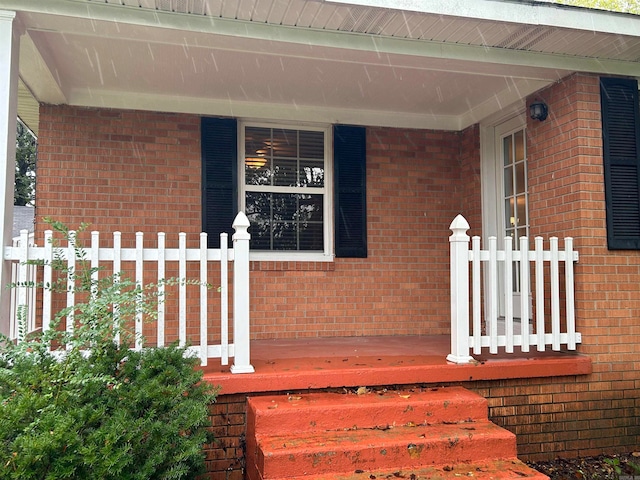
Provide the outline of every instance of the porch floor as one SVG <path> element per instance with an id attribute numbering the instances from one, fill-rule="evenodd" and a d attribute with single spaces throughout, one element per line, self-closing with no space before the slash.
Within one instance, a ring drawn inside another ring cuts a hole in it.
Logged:
<path id="1" fill-rule="evenodd" d="M 218 359 L 210 359 L 208 367 L 203 367 L 205 380 L 221 387 L 220 394 L 287 391 L 311 389 L 389 385 L 438 384 L 497 379 L 544 377 L 588 374 L 592 372 L 591 358 L 572 352 L 536 352 L 506 354 L 502 352 L 496 355 L 489 354 L 487 349 L 470 364 L 458 365 L 448 362 L 446 357 L 450 351 L 450 336 L 381 336 L 287 339 L 279 340 L 255 340 L 251 342 L 251 361 L 256 373 L 242 374 L 230 374 L 230 366 L 221 366 Z"/>

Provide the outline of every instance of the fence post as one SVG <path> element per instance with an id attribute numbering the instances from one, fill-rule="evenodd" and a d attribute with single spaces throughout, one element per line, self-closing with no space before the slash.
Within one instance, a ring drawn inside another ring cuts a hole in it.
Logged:
<path id="1" fill-rule="evenodd" d="M 243 212 L 239 212 L 233 223 L 234 233 L 232 237 L 234 254 L 233 287 L 234 363 L 230 369 L 232 373 L 253 373 L 254 369 L 250 362 L 250 319 L 249 290 L 249 245 L 250 235 L 247 230 L 250 225 L 249 220 Z"/>
<path id="2" fill-rule="evenodd" d="M 459 364 L 468 363 L 473 359 L 469 354 L 469 243 L 470 239 L 466 232 L 470 227 L 465 218 L 460 214 L 455 217 L 450 226 L 453 233 L 449 238 L 450 244 L 450 278 L 451 300 L 451 352 L 447 357 L 448 361 Z"/>

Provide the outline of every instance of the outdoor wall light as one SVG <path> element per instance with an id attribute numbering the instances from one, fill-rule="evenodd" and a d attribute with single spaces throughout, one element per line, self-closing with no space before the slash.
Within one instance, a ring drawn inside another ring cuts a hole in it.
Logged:
<path id="1" fill-rule="evenodd" d="M 543 121 L 547 118 L 548 114 L 548 107 L 545 102 L 537 101 L 533 103 L 529 106 L 530 113 L 530 117 L 535 120 L 535 119 Z"/>

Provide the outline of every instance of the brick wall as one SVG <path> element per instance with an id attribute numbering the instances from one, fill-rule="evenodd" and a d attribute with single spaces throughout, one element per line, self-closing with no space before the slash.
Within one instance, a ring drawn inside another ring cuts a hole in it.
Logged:
<path id="1" fill-rule="evenodd" d="M 222 480 L 242 480 L 244 467 L 244 437 L 246 426 L 246 395 L 227 395 L 218 397 L 216 403 L 211 406 L 211 419 L 216 440 L 205 448 L 206 464 L 208 474 L 201 479 Z"/>
<path id="2" fill-rule="evenodd" d="M 582 335 L 582 343 L 577 350 L 593 358 L 593 375 L 549 380 L 510 381 L 474 386 L 490 400 L 492 419 L 518 434 L 519 452 L 533 459 L 631 450 L 640 444 L 640 388 L 639 360 L 640 356 L 640 254 L 636 251 L 607 251 L 599 83 L 598 76 L 574 75 L 532 96 L 529 100 L 542 99 L 549 105 L 549 118 L 543 122 L 529 120 L 527 127 L 528 140 L 531 235 L 573 236 L 575 247 L 580 253 L 580 260 L 576 267 L 576 324 Z"/>
<path id="3" fill-rule="evenodd" d="M 118 230 L 131 242 L 133 232 L 140 231 L 151 234 L 161 231 L 197 234 L 201 231 L 199 118 L 187 115 L 117 110 L 91 109 L 44 105 L 40 112 L 40 132 L 38 148 L 37 221 L 36 230 L 41 233 L 43 227 L 42 218 L 48 215 L 73 227 L 84 221 L 105 234 Z"/>
<path id="4" fill-rule="evenodd" d="M 368 128 L 367 184 L 369 257 L 365 259 L 337 259 L 332 263 L 282 262 L 252 262 L 252 336 L 256 338 L 285 338 L 289 337 L 420 334 L 445 334 L 449 332 L 448 251 L 449 222 L 467 206 L 479 220 L 479 146 L 476 126 L 463 133 L 400 129 Z M 43 231 L 43 216 L 50 216 L 74 226 L 84 221 L 101 231 L 101 241 L 108 245 L 110 233 L 119 229 L 132 247 L 134 231 L 144 231 L 147 246 L 155 245 L 155 231 L 167 231 L 167 247 L 175 246 L 177 231 L 186 231 L 192 247 L 201 228 L 199 117 L 190 115 L 52 106 L 42 106 L 38 168 L 37 232 Z"/>

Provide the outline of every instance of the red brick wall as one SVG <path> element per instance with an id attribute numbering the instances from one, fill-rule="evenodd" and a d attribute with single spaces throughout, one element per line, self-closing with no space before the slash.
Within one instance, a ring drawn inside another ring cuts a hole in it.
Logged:
<path id="1" fill-rule="evenodd" d="M 201 231 L 199 118 L 187 115 L 117 110 L 105 110 L 43 105 L 40 114 L 40 132 L 38 149 L 37 228 L 39 232 L 43 229 L 42 217 L 49 216 L 75 227 L 81 222 L 90 222 L 92 228 L 107 234 L 119 229 L 130 241 L 136 230 L 151 234 L 161 231 L 197 234 Z"/>
<path id="2" fill-rule="evenodd" d="M 252 334 L 254 338 L 414 334 L 445 334 L 449 332 L 448 248 L 449 222 L 467 207 L 479 226 L 479 146 L 477 128 L 473 127 L 462 133 L 403 129 L 369 128 L 367 132 L 368 165 L 367 169 L 368 235 L 369 255 L 368 259 L 337 259 L 330 264 L 295 262 L 252 262 Z M 73 226 L 89 221 L 107 245 L 112 231 L 121 230 L 132 246 L 134 231 L 147 232 L 146 243 L 153 247 L 157 230 L 167 232 L 168 246 L 175 246 L 177 231 L 187 231 L 193 247 L 201 227 L 199 117 L 190 115 L 52 106 L 41 107 L 37 205 L 38 233 L 43 229 L 41 218 L 48 215 Z"/>
<path id="3" fill-rule="evenodd" d="M 461 132 L 460 153 L 460 174 L 461 180 L 460 184 L 462 188 L 458 189 L 457 193 L 460 197 L 462 202 L 459 213 L 463 214 L 471 227 L 468 233 L 470 236 L 477 235 L 481 235 L 482 217 L 480 155 L 480 140 L 479 125 L 476 124 L 466 129 Z"/>
<path id="4" fill-rule="evenodd" d="M 640 377 L 638 360 L 640 356 L 640 253 L 636 251 L 608 251 L 606 245 L 606 235 L 599 80 L 596 76 L 574 75 L 530 97 L 529 102 L 539 98 L 549 105 L 549 118 L 543 122 L 529 120 L 527 127 L 528 140 L 531 235 L 572 237 L 581 257 L 575 268 L 576 306 L 576 324 L 583 337 L 577 350 L 592 357 L 594 374 L 588 376 L 522 381 L 509 381 L 472 385 L 490 400 L 492 419 L 517 433 L 520 453 L 531 459 L 594 454 L 635 449 L 640 443 L 638 416 L 640 405 Z"/>

